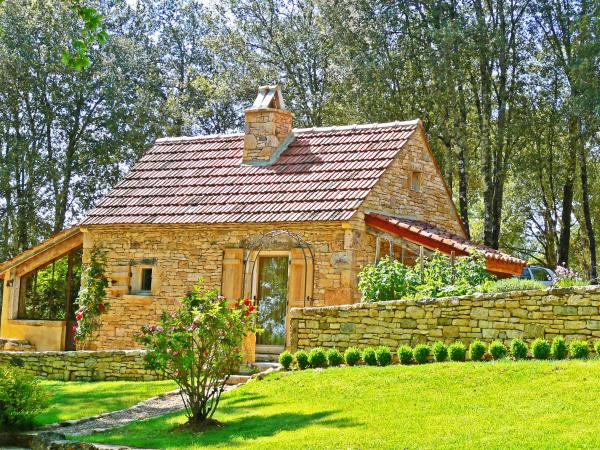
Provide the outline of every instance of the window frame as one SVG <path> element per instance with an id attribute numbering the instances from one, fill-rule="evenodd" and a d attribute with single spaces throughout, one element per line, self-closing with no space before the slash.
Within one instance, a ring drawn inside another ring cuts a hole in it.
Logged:
<path id="1" fill-rule="evenodd" d="M 411 172 L 410 181 L 410 190 L 413 192 L 421 192 L 422 190 L 422 172 L 420 171 L 414 170 Z M 415 180 L 417 181 L 418 185 L 416 189 L 415 188 Z"/>

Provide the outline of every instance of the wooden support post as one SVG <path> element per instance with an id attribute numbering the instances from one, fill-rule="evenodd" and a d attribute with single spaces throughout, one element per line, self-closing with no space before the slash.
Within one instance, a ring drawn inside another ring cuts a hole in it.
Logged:
<path id="1" fill-rule="evenodd" d="M 420 269 L 421 275 L 421 281 L 423 284 L 424 280 L 424 247 L 420 245 L 419 250 Z"/>
<path id="2" fill-rule="evenodd" d="M 376 249 L 375 260 L 375 264 L 378 264 L 380 256 L 380 239 L 379 235 L 376 239 Z"/>

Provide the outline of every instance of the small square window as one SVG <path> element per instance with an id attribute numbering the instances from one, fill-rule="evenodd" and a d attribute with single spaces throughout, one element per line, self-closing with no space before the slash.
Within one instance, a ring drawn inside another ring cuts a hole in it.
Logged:
<path id="1" fill-rule="evenodd" d="M 152 268 L 142 268 L 141 273 L 141 277 L 140 290 L 144 292 L 150 292 L 152 288 Z"/>
<path id="2" fill-rule="evenodd" d="M 421 172 L 412 172 L 411 181 L 411 190 L 413 191 L 420 192 L 421 188 Z"/>

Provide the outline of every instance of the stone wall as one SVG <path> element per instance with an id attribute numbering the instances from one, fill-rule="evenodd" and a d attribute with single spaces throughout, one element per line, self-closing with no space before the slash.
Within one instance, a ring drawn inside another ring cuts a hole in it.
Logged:
<path id="1" fill-rule="evenodd" d="M 592 286 L 554 289 L 494 294 L 482 294 L 434 299 L 404 300 L 315 308 L 291 309 L 291 350 L 312 348 L 317 346 L 336 347 L 341 350 L 351 346 L 359 347 L 385 345 L 394 348 L 401 344 L 416 344 L 440 340 L 448 342 L 459 340 L 468 343 L 475 338 L 487 341 L 499 339 L 508 344 L 513 337 L 529 340 L 539 337 L 550 339 L 559 334 L 568 339 L 581 339 L 594 340 L 600 337 L 600 288 Z"/>
<path id="2" fill-rule="evenodd" d="M 115 381 L 119 380 L 140 381 L 158 380 L 157 374 L 144 368 L 144 352 L 140 350 L 116 350 L 114 351 L 88 351 L 66 352 L 0 352 L 0 366 L 7 365 L 17 365 L 23 368 L 32 375 L 39 376 L 54 380 L 73 381 Z"/>
<path id="3" fill-rule="evenodd" d="M 204 279 L 205 287 L 221 289 L 222 277 L 223 251 L 227 248 L 247 248 L 248 242 L 264 233 L 275 229 L 288 230 L 297 233 L 310 244 L 315 254 L 313 304 L 317 306 L 348 303 L 357 300 L 359 294 L 356 288 L 356 269 L 354 265 L 355 241 L 350 238 L 352 231 L 344 228 L 340 222 L 313 222 L 305 223 L 252 224 L 135 225 L 91 226 L 86 229 L 84 241 L 84 259 L 92 246 L 96 245 L 107 250 L 107 274 L 111 281 L 109 300 L 111 306 L 107 314 L 102 316 L 102 327 L 94 349 L 116 349 L 139 348 L 133 337 L 144 324 L 156 323 L 162 310 L 173 310 L 178 304 L 180 299 L 200 278 Z M 150 259 L 158 270 L 156 276 L 160 284 L 152 295 L 127 295 L 126 287 L 129 283 L 120 278 L 128 273 L 131 265 Z M 124 292 L 115 288 L 115 284 L 126 286 Z"/>

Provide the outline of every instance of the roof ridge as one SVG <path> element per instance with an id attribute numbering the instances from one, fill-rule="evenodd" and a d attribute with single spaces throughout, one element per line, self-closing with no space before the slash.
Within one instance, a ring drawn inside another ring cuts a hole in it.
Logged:
<path id="1" fill-rule="evenodd" d="M 351 130 L 375 129 L 405 126 L 417 126 L 421 119 L 414 119 L 405 121 L 395 121 L 379 123 L 353 124 L 322 127 L 293 128 L 293 132 L 297 133 L 320 132 L 342 131 Z M 156 138 L 156 144 L 172 143 L 198 141 L 213 139 L 219 139 L 245 136 L 243 132 L 236 132 L 234 133 L 225 133 L 191 136 L 169 137 Z"/>

